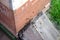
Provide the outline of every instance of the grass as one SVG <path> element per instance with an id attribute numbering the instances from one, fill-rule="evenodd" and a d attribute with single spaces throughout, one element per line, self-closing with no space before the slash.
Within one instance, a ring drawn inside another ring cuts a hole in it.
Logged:
<path id="1" fill-rule="evenodd" d="M 49 12 L 51 16 L 51 20 L 57 25 L 56 28 L 60 30 L 60 0 L 51 0 L 51 6 Z"/>

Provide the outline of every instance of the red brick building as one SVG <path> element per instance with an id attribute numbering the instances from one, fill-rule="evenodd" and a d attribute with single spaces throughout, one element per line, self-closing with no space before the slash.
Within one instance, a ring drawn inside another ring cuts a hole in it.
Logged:
<path id="1" fill-rule="evenodd" d="M 50 0 L 17 0 L 19 1 L 15 0 L 1 0 L 0 3 L 0 23 L 1 23 L 9 30 L 15 35 L 24 27 L 25 24 L 26 26 L 26 22 L 27 23 L 38 14 L 38 12 L 42 11 L 45 7 L 46 5 L 50 3 Z"/>

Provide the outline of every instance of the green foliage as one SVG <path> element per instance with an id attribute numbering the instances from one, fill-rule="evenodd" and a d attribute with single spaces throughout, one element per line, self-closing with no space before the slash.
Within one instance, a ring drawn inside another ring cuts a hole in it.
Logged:
<path id="1" fill-rule="evenodd" d="M 51 0 L 51 6 L 49 12 L 51 16 L 51 20 L 56 23 L 57 26 L 58 24 L 57 28 L 60 29 L 60 0 Z"/>

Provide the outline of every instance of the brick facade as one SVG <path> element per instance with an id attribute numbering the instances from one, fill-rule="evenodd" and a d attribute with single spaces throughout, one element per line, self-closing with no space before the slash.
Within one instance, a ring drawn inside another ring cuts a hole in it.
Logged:
<path id="1" fill-rule="evenodd" d="M 3 12 L 0 12 L 0 21 L 7 25 L 8 27 L 6 28 L 9 28 L 13 33 L 14 34 L 18 33 L 24 26 L 25 24 L 26 26 L 26 23 L 30 22 L 28 21 L 35 17 L 38 13 L 38 12 L 43 11 L 41 10 L 45 8 L 44 7 L 48 2 L 49 4 L 50 0 L 31 0 L 33 1 L 28 0 L 26 3 L 19 8 L 15 10 L 12 10 L 7 7 L 4 7 L 6 6 L 0 3 L 0 10 L 3 11 L 5 10 L 4 14 Z M 1 8 L 2 5 L 3 8 Z M 6 11 L 6 15 L 5 13 Z"/>

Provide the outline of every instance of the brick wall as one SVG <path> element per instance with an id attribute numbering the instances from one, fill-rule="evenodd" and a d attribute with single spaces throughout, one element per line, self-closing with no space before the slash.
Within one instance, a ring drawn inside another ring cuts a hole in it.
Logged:
<path id="1" fill-rule="evenodd" d="M 44 7 L 48 2 L 49 4 L 49 0 L 28 0 L 26 3 L 17 9 L 16 10 L 12 10 L 6 6 L 4 5 L 0 2 L 0 12 L 1 10 L 0 15 L 0 19 L 1 23 L 8 25 L 5 27 L 9 29 L 10 29 L 11 33 L 12 31 L 14 35 L 15 34 L 19 32 L 24 26 L 25 24 L 26 26 L 26 22 L 27 23 L 39 13 L 37 12 L 43 11 L 41 10 L 45 8 Z"/>
<path id="2" fill-rule="evenodd" d="M 17 32 L 23 28 L 25 26 L 23 25 L 27 25 L 25 24 L 29 22 L 28 21 L 35 17 L 38 13 L 38 12 L 43 11 L 41 10 L 45 8 L 44 7 L 48 2 L 49 4 L 49 0 L 34 0 L 26 2 L 23 6 L 14 11 L 15 12 L 14 17 L 15 15 L 15 19 L 16 29 Z"/>
<path id="3" fill-rule="evenodd" d="M 13 11 L 9 9 L 4 5 L 1 3 L 0 4 L 0 20 L 2 23 L 6 28 L 15 34 L 16 32 L 15 28 L 16 29 L 15 27 L 14 18 L 14 16 Z M 5 24 L 6 25 L 4 25 L 4 24 Z M 14 31 L 12 31 L 12 30 L 13 30 Z"/>

